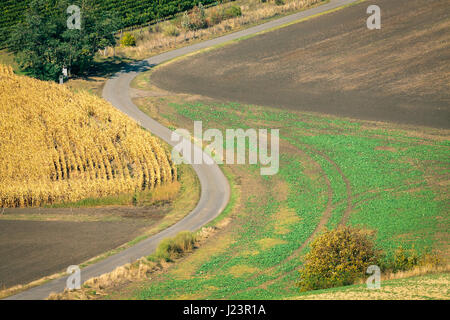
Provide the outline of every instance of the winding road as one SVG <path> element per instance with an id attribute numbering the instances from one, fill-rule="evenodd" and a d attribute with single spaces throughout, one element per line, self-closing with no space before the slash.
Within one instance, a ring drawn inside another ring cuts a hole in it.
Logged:
<path id="1" fill-rule="evenodd" d="M 129 92 L 131 82 L 138 73 L 174 58 L 244 37 L 248 36 L 293 22 L 349 4 L 356 2 L 356 0 L 332 0 L 326 4 L 275 20 L 244 30 L 154 56 L 150 58 L 128 66 L 116 74 L 106 82 L 103 92 L 103 97 L 110 102 L 118 109 L 137 121 L 140 125 L 171 145 L 175 145 L 171 139 L 172 131 L 157 122 L 138 109 L 131 99 Z M 131 247 L 101 261 L 83 268 L 81 272 L 81 278 L 82 282 L 90 278 L 113 271 L 117 267 L 134 261 L 153 252 L 162 239 L 173 236 L 183 230 L 195 231 L 218 216 L 224 209 L 230 198 L 230 188 L 227 180 L 217 165 L 197 164 L 192 166 L 198 176 L 201 186 L 201 196 L 196 208 L 183 219 L 167 229 Z M 35 300 L 47 298 L 50 293 L 64 291 L 67 277 L 61 277 L 7 298 L 13 300 Z"/>

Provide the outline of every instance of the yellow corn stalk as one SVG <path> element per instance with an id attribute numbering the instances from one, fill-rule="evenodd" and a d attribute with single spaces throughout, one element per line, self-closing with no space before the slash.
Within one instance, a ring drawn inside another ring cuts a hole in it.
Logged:
<path id="1" fill-rule="evenodd" d="M 176 179 L 176 169 L 170 157 L 170 153 L 162 147 L 159 141 L 105 101 L 86 92 L 74 93 L 60 85 L 15 75 L 10 67 L 0 64 L 0 207 L 14 207 L 37 206 L 64 201 L 69 202 L 92 198 L 132 192 L 136 190 L 149 189 Z"/>

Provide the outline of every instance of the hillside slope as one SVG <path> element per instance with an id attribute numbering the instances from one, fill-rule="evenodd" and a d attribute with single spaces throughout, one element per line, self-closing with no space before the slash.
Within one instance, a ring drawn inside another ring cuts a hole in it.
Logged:
<path id="1" fill-rule="evenodd" d="M 148 189 L 176 179 L 176 169 L 172 163 L 169 154 L 151 134 L 143 130 L 134 122 L 103 100 L 85 92 L 74 93 L 59 85 L 14 75 L 9 67 L 0 66 L 0 166 L 0 207 L 13 207 L 36 206 L 58 202 L 70 202 L 89 197 L 93 198 Z"/>

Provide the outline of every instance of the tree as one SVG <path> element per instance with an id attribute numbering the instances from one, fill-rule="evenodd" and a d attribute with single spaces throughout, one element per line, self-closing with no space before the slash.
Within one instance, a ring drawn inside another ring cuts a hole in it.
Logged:
<path id="1" fill-rule="evenodd" d="M 121 45 L 125 47 L 134 46 L 136 45 L 136 40 L 134 36 L 130 33 L 125 33 L 125 34 L 120 41 Z"/>
<path id="2" fill-rule="evenodd" d="M 78 75 L 86 72 L 92 64 L 96 51 L 115 45 L 115 38 L 113 34 L 119 27 L 117 18 L 110 14 L 99 14 L 84 0 L 80 5 L 82 17 L 80 29 L 68 29 L 67 24 L 68 15 L 66 11 L 70 3 L 66 0 L 59 1 L 54 8 L 49 9 L 47 1 L 43 0 L 33 0 L 25 14 L 24 20 L 13 28 L 8 44 L 10 49 L 14 53 L 20 68 L 27 74 L 42 80 L 58 80 L 63 66 L 67 67 L 70 74 Z"/>
<path id="3" fill-rule="evenodd" d="M 185 30 L 184 37 L 185 42 L 186 40 L 186 34 L 190 27 L 191 22 L 190 21 L 190 17 L 187 11 L 185 11 L 182 18 L 181 23 L 182 28 Z"/>
<path id="4" fill-rule="evenodd" d="M 364 276 L 368 265 L 377 264 L 380 258 L 380 252 L 376 247 L 374 241 L 374 234 L 361 229 L 344 226 L 337 227 L 337 229 L 325 232 L 312 241 L 310 252 L 305 255 L 305 262 L 300 272 L 300 280 L 298 284 L 302 291 L 321 289 L 352 284 L 357 279 Z"/>
<path id="5" fill-rule="evenodd" d="M 194 39 L 195 37 L 195 33 L 196 31 L 204 28 L 207 26 L 206 21 L 206 16 L 205 12 L 204 7 L 200 2 L 199 5 L 194 7 L 189 17 L 189 28 L 194 31 Z"/>

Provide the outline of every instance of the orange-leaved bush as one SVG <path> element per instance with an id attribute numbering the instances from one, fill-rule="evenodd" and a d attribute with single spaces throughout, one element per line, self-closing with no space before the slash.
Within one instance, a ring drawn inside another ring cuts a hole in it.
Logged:
<path id="1" fill-rule="evenodd" d="M 345 226 L 341 226 L 333 230 L 326 231 L 312 241 L 310 252 L 306 254 L 304 264 L 300 271 L 300 278 L 298 285 L 302 291 L 321 289 L 352 284 L 359 278 L 363 277 L 368 266 L 377 263 L 380 253 L 375 246 L 373 233 L 367 231 L 362 229 Z"/>

